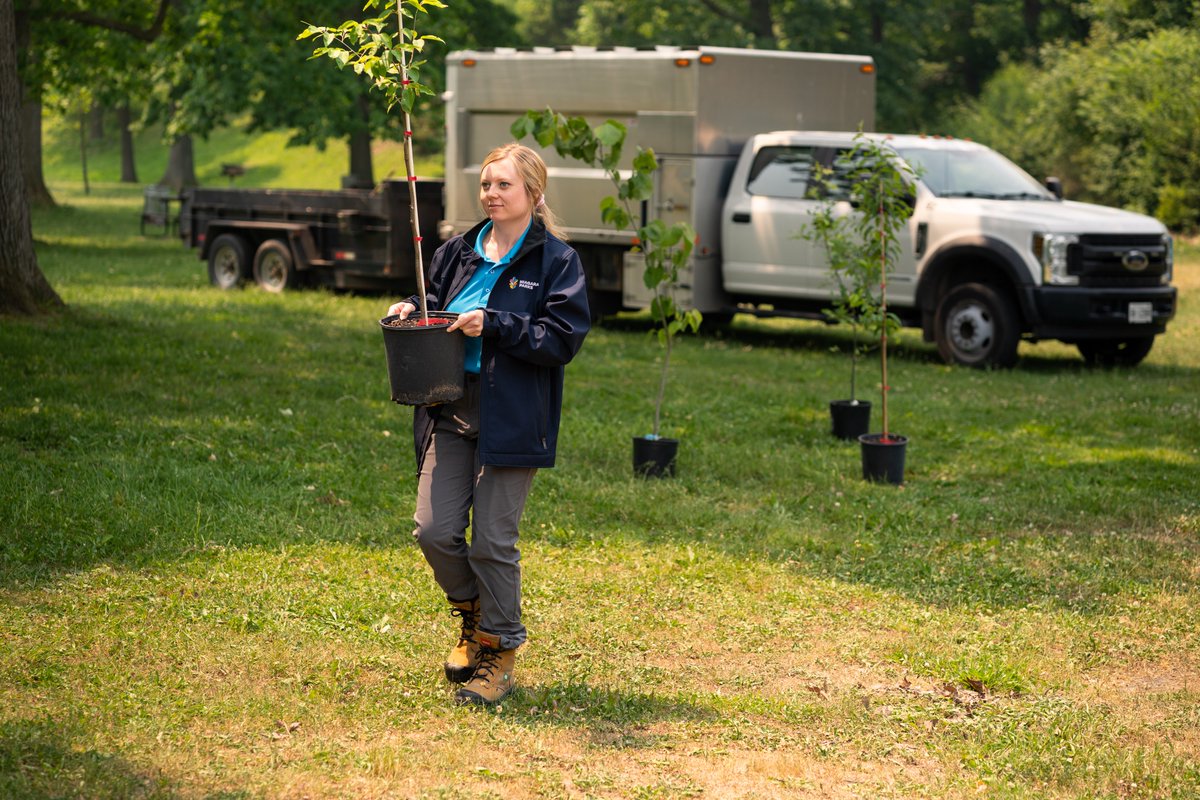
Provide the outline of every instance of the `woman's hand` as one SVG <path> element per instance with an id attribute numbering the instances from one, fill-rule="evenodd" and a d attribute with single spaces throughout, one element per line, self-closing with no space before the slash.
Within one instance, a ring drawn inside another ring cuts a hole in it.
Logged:
<path id="1" fill-rule="evenodd" d="M 459 315 L 452 325 L 448 328 L 448 332 L 458 330 L 462 330 L 465 335 L 472 337 L 477 337 L 482 336 L 484 320 L 484 312 L 481 308 L 472 311 L 463 313 Z"/>
<path id="2" fill-rule="evenodd" d="M 394 304 L 388 308 L 387 316 L 398 315 L 400 319 L 406 319 L 417 307 L 413 304 L 406 301 L 402 301 Z"/>

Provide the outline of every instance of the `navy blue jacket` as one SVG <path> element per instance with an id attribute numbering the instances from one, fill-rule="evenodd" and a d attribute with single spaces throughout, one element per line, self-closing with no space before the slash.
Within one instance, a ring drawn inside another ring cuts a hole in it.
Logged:
<path id="1" fill-rule="evenodd" d="M 577 354 L 590 327 L 585 277 L 580 258 L 572 248 L 546 231 L 544 224 L 535 219 L 520 249 L 498 279 L 485 307 L 482 337 L 480 427 L 477 453 L 482 465 L 541 468 L 554 466 L 560 419 L 565 365 Z M 458 293 L 482 261 L 474 246 L 484 221 L 466 233 L 451 239 L 438 248 L 429 266 L 428 309 L 440 310 Z M 441 406 L 419 406 L 414 409 L 414 442 L 419 473 Z"/>

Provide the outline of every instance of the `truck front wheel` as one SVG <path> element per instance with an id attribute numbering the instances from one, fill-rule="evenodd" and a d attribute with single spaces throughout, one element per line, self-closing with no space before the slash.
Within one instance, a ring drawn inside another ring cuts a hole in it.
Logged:
<path id="1" fill-rule="evenodd" d="M 955 287 L 946 294 L 937 308 L 935 337 L 940 355 L 948 362 L 975 367 L 1011 367 L 1016 361 L 1020 333 L 1017 318 L 1012 306 L 1003 296 L 990 286 L 978 283 L 967 283 Z"/>
<path id="2" fill-rule="evenodd" d="M 240 236 L 226 233 L 216 237 L 209 254 L 208 271 L 211 284 L 225 290 L 239 288 L 248 277 L 248 260 L 246 243 Z"/>
<path id="3" fill-rule="evenodd" d="M 256 252 L 254 264 L 254 277 L 259 286 L 270 292 L 279 293 L 296 284 L 296 274 L 291 252 L 285 243 L 275 239 L 271 239 L 262 243 Z"/>
<path id="4" fill-rule="evenodd" d="M 1078 341 L 1076 345 L 1087 364 L 1091 366 L 1118 367 L 1132 367 L 1138 365 L 1151 351 L 1155 336 L 1145 336 L 1120 339 L 1103 339 Z"/>

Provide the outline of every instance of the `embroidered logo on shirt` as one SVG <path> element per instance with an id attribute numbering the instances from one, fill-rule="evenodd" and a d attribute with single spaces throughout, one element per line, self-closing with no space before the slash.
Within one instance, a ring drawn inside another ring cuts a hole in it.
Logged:
<path id="1" fill-rule="evenodd" d="M 535 289 L 540 285 L 536 282 L 525 280 L 519 280 L 515 277 L 509 279 L 508 285 L 511 290 L 519 288 L 529 290 Z"/>
<path id="2" fill-rule="evenodd" d="M 508 283 L 510 290 L 517 288 L 519 282 L 516 277 L 512 277 Z"/>

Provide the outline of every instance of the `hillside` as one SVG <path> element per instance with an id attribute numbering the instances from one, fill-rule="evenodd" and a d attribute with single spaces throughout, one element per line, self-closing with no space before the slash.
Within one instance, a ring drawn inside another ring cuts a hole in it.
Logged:
<path id="1" fill-rule="evenodd" d="M 323 150 L 310 146 L 287 146 L 289 134 L 283 131 L 249 134 L 237 127 L 219 130 L 207 139 L 195 139 L 194 146 L 197 178 L 202 185 L 228 185 L 229 180 L 221 175 L 221 165 L 228 163 L 240 164 L 247 170 L 233 185 L 240 187 L 338 189 L 343 174 L 348 171 L 348 152 L 344 142 L 333 142 Z M 43 161 L 46 180 L 51 184 L 80 184 L 83 179 L 79 126 L 77 121 L 47 114 L 44 124 Z M 116 126 L 110 121 L 103 139 L 87 142 L 88 179 L 92 184 L 117 183 L 120 177 L 120 152 Z M 138 132 L 135 137 L 135 159 L 140 184 L 156 183 L 165 170 L 168 148 L 162 139 L 159 127 Z M 376 142 L 373 153 L 376 180 L 405 173 L 401 144 L 397 142 Z M 440 157 L 418 161 L 418 175 L 441 176 L 443 169 Z"/>

